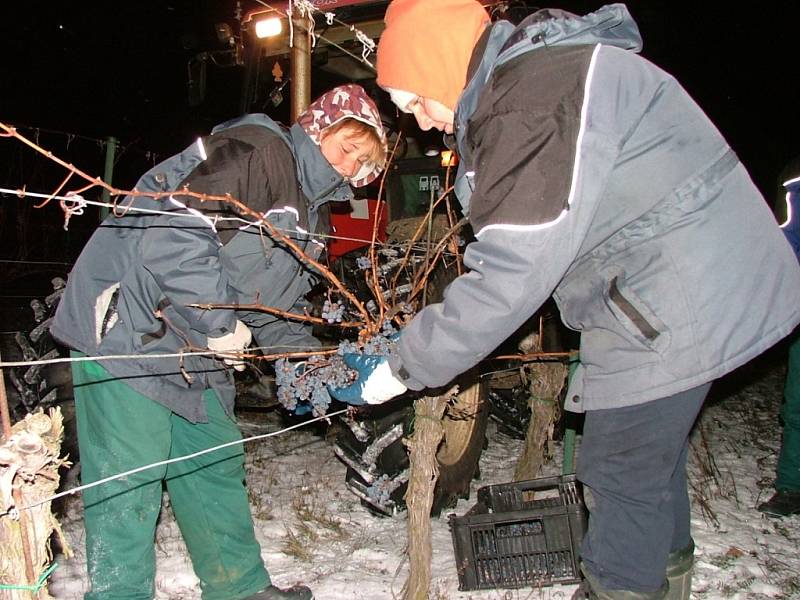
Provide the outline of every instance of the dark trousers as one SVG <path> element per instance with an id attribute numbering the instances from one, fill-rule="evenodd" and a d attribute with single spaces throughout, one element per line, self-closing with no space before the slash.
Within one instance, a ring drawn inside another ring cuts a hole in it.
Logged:
<path id="1" fill-rule="evenodd" d="M 587 411 L 578 458 L 577 477 L 585 486 L 590 517 L 581 552 L 581 558 L 589 572 L 596 577 L 605 589 L 645 592 L 657 591 L 664 581 L 667 557 L 670 552 L 686 547 L 690 542 L 690 510 L 685 469 L 689 434 L 710 387 L 705 385 L 665 398 L 634 406 L 616 409 Z"/>
<path id="2" fill-rule="evenodd" d="M 794 334 L 789 350 L 787 378 L 785 383 L 784 398 L 785 402 L 782 408 L 782 417 L 784 422 L 782 442 L 777 470 L 776 488 L 783 491 L 800 491 L 800 332 Z"/>

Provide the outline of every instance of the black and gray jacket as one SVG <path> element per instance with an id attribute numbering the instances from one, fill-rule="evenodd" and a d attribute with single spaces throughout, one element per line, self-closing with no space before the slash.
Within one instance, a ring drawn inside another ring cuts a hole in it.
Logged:
<path id="1" fill-rule="evenodd" d="M 517 28 L 502 22 L 490 26 L 474 51 L 468 84 L 456 107 L 456 134 L 461 163 L 456 191 L 478 238 L 466 250 L 464 261 L 470 271 L 450 284 L 442 303 L 426 307 L 403 332 L 392 371 L 411 389 L 442 385 L 487 356 L 554 294 L 564 323 L 581 334 L 580 365 L 571 381 L 566 409 L 576 411 L 623 407 L 665 397 L 715 379 L 749 360 L 792 331 L 800 319 L 800 268 L 768 208 L 741 163 L 715 127 L 675 79 L 635 53 L 641 46 L 638 30 L 623 4 L 615 4 L 582 18 L 564 14 L 534 15 Z"/>
<path id="2" fill-rule="evenodd" d="M 235 392 L 231 372 L 213 357 L 185 356 L 182 365 L 176 357 L 147 359 L 147 355 L 170 354 L 191 347 L 206 348 L 207 339 L 233 331 L 237 317 L 248 325 L 265 353 L 318 345 L 306 328 L 260 312 L 197 309 L 187 306 L 194 303 L 239 304 L 257 303 L 284 310 L 298 310 L 315 277 L 285 246 L 277 243 L 227 203 L 204 202 L 176 193 L 160 200 L 142 196 L 125 198 L 92 236 L 74 267 L 51 329 L 54 336 L 69 346 L 90 356 L 141 355 L 138 359 L 103 360 L 102 365 L 133 388 L 191 421 L 204 421 L 206 416 L 201 394 L 210 387 L 218 393 L 226 410 L 231 413 Z M 324 245 L 312 234 L 327 232 L 327 218 L 321 218 L 320 209 L 327 201 L 352 199 L 352 191 L 299 124 L 287 130 L 264 115 L 250 115 L 221 125 L 177 155 L 154 167 L 137 182 L 136 191 L 154 192 L 184 189 L 211 195 L 229 195 L 242 201 L 299 245 L 309 256 L 316 257 Z M 128 205 L 153 212 L 128 211 Z"/>

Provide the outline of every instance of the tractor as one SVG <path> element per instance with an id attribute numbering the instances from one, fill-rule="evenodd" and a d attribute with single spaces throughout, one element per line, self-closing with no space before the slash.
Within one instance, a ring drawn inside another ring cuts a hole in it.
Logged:
<path id="1" fill-rule="evenodd" d="M 368 304 L 371 295 L 357 262 L 365 257 L 373 236 L 380 243 L 373 255 L 384 281 L 391 281 L 399 294 L 412 276 L 428 266 L 434 248 L 459 219 L 457 204 L 447 191 L 457 161 L 438 132 L 421 132 L 407 115 L 397 113 L 386 94 L 376 86 L 369 59 L 370 42 L 381 34 L 387 1 L 351 0 L 318 0 L 305 7 L 306 14 L 285 15 L 289 7 L 279 4 L 246 12 L 240 2 L 230 19 L 217 21 L 204 42 L 196 33 L 183 38 L 188 57 L 187 99 L 194 113 L 211 124 L 248 112 L 268 112 L 274 119 L 290 122 L 316 95 L 340 83 L 359 82 L 378 102 L 394 155 L 383 180 L 362 189 L 346 211 L 333 211 L 330 217 L 336 235 L 328 245 L 328 265 L 358 298 Z M 458 392 L 444 416 L 444 439 L 438 450 L 439 476 L 433 503 L 434 514 L 467 496 L 483 450 L 488 419 L 493 416 L 507 434 L 525 438 L 531 414 L 529 403 L 534 375 L 527 363 L 505 358 L 480 365 L 458 378 Z M 393 516 L 404 508 L 403 496 L 408 482 L 409 461 L 403 441 L 413 430 L 413 393 L 383 405 L 359 409 L 354 417 L 342 418 L 333 452 L 347 465 L 347 487 L 377 514 Z M 60 402 L 69 392 L 68 366 L 45 369 L 12 370 L 12 404 L 19 413 Z M 554 305 L 548 304 L 500 350 L 499 356 L 562 350 L 575 344 L 575 338 L 561 326 Z M 419 305 L 440 301 L 447 285 L 463 270 L 459 255 L 472 236 L 467 224 L 453 237 L 446 252 L 437 253 Z M 57 280 L 55 293 L 35 306 L 37 324 L 29 333 L 18 336 L 17 342 L 26 359 L 50 357 L 58 353 L 45 329 L 64 282 Z M 275 404 L 274 378 L 250 375 L 236 376 L 241 405 Z M 493 10 L 514 21 L 528 14 L 524 3 L 495 3 Z M 336 343 L 336 331 L 327 327 L 320 335 Z M 265 31 L 284 33 L 265 37 Z"/>

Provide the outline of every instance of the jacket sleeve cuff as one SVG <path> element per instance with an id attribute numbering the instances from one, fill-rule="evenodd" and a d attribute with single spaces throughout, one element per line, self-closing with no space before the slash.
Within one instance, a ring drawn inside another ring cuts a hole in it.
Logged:
<path id="1" fill-rule="evenodd" d="M 397 354 L 393 353 L 389 358 L 388 362 L 393 376 L 409 389 L 416 391 L 424 389 L 428 386 L 413 377 L 402 363 L 402 359 Z"/>

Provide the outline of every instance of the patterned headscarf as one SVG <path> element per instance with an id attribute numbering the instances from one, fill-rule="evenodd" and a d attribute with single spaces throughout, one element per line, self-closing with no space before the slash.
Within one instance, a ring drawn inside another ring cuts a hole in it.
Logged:
<path id="1" fill-rule="evenodd" d="M 360 85 L 348 84 L 335 87 L 318 98 L 298 117 L 297 122 L 318 146 L 321 141 L 321 134 L 323 130 L 346 118 L 351 118 L 361 121 L 374 128 L 378 134 L 385 152 L 387 148 L 387 141 L 377 106 Z M 367 185 L 376 179 L 381 173 L 382 166 L 367 161 L 349 183 L 355 187 L 361 187 Z"/>

